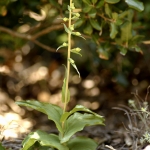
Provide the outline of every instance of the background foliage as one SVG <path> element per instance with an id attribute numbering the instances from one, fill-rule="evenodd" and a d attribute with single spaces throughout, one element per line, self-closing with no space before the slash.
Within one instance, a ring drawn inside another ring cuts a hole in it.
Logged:
<path id="1" fill-rule="evenodd" d="M 137 85 L 135 80 L 127 78 L 133 78 L 139 76 L 139 80 L 142 80 L 139 73 L 135 73 L 138 69 L 142 72 L 146 72 L 144 66 L 147 67 L 146 65 L 149 60 L 149 40 L 149 24 L 150 20 L 149 17 L 150 9 L 148 1 L 140 1 L 134 0 L 130 1 L 118 0 L 74 0 L 75 4 L 78 9 L 76 11 L 81 13 L 80 21 L 79 19 L 75 26 L 81 32 L 82 32 L 87 41 L 81 41 L 83 40 L 74 38 L 72 44 L 83 48 L 83 54 L 82 59 L 76 61 L 83 78 L 88 76 L 91 72 L 94 74 L 103 74 L 104 69 L 106 69 L 107 75 L 105 77 L 109 74 L 111 77 L 108 86 L 112 81 L 117 82 L 124 86 L 129 86 L 130 84 Z M 2 0 L 0 4 L 0 60 L 1 64 L 5 64 L 12 69 L 18 72 L 19 68 L 12 68 L 14 62 L 21 61 L 26 67 L 34 64 L 37 62 L 42 61 L 49 67 L 49 61 L 56 60 L 58 64 L 62 64 L 64 62 L 65 50 L 60 51 L 56 54 L 55 50 L 61 43 L 66 41 L 66 35 L 64 32 L 61 18 L 67 16 L 67 11 L 68 0 L 37 0 L 29 1 L 21 0 L 23 1 L 15 0 Z M 142 66 L 137 66 L 138 64 L 142 64 Z M 22 61 L 26 58 L 26 62 Z M 146 77 L 146 74 L 142 75 Z M 144 85 L 146 87 L 148 83 Z"/>

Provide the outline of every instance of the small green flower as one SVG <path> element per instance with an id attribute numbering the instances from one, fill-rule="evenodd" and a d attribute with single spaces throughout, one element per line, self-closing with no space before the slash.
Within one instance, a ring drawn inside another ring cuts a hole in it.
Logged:
<path id="1" fill-rule="evenodd" d="M 81 50 L 81 49 L 77 47 L 76 49 L 75 47 L 76 52 L 80 52 Z"/>
<path id="2" fill-rule="evenodd" d="M 74 25 L 75 24 L 71 25 L 70 30 L 73 31 L 74 29 Z"/>
<path id="3" fill-rule="evenodd" d="M 80 16 L 80 14 L 79 13 L 75 13 L 75 15 L 78 19 Z"/>
<path id="4" fill-rule="evenodd" d="M 70 7 L 73 11 L 75 8 L 74 3 L 72 3 Z"/>
<path id="5" fill-rule="evenodd" d="M 69 19 L 65 17 L 64 19 L 63 17 L 63 21 L 65 21 L 65 22 L 69 20 Z"/>
<path id="6" fill-rule="evenodd" d="M 128 102 L 129 106 L 135 108 L 135 101 L 130 99 L 129 101 L 128 99 Z"/>
<path id="7" fill-rule="evenodd" d="M 64 42 L 62 45 L 64 46 L 68 46 L 68 44 Z"/>
<path id="8" fill-rule="evenodd" d="M 143 112 L 147 112 L 147 108 L 143 108 L 142 106 L 141 111 Z"/>
<path id="9" fill-rule="evenodd" d="M 75 35 L 80 36 L 82 34 L 79 32 L 75 32 Z"/>
<path id="10" fill-rule="evenodd" d="M 71 64 L 74 64 L 76 62 L 74 60 L 70 58 L 69 60 Z"/>

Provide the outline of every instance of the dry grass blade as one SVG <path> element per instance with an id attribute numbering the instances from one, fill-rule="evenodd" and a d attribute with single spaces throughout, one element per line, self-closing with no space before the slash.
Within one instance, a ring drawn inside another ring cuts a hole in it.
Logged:
<path id="1" fill-rule="evenodd" d="M 112 146 L 106 145 L 104 146 L 112 150 L 117 150 L 112 147 Z"/>

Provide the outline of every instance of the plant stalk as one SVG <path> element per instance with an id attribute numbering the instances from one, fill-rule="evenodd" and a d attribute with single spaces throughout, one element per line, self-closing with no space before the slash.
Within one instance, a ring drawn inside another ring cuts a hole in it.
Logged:
<path id="1" fill-rule="evenodd" d="M 67 63 L 67 71 L 66 80 L 65 95 L 65 100 L 63 112 L 64 114 L 66 111 L 67 102 L 68 88 L 69 80 L 70 68 L 70 64 L 69 60 L 70 58 L 71 44 L 71 33 L 68 33 L 68 48 Z M 69 17 L 68 28 L 72 27 L 71 26 L 71 21 L 72 13 L 73 12 L 69 11 Z M 72 1 L 73 0 L 70 0 L 70 6 L 71 8 Z"/>

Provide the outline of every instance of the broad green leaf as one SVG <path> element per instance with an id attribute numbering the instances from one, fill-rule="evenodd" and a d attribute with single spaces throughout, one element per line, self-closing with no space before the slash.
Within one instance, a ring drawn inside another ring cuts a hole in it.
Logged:
<path id="1" fill-rule="evenodd" d="M 49 134 L 45 132 L 39 130 L 35 132 L 32 132 L 25 138 L 23 142 L 23 146 L 22 150 L 27 150 L 33 145 L 34 145 L 36 141 L 39 142 L 41 146 L 47 146 L 58 149 L 59 150 L 69 150 L 68 147 L 65 146 L 61 144 L 58 136 L 53 134 Z"/>
<path id="2" fill-rule="evenodd" d="M 98 33 L 92 34 L 92 38 L 94 42 L 98 45 L 99 45 L 99 36 L 101 35 L 102 31 L 102 29 L 98 35 Z"/>
<path id="3" fill-rule="evenodd" d="M 0 142 L 0 150 L 6 150 L 2 145 Z"/>
<path id="4" fill-rule="evenodd" d="M 110 23 L 111 28 L 110 32 L 110 36 L 113 40 L 115 38 L 118 32 L 117 27 L 115 24 L 116 23 Z"/>
<path id="5" fill-rule="evenodd" d="M 65 142 L 69 141 L 70 138 L 77 132 L 83 130 L 84 127 L 89 126 L 101 124 L 102 126 L 103 122 L 103 118 L 101 116 L 92 114 L 85 113 L 83 114 L 76 112 L 70 116 L 69 117 L 65 122 L 64 125 L 64 132 L 63 137 L 59 140 L 61 140 L 61 143 L 65 143 Z"/>
<path id="6" fill-rule="evenodd" d="M 74 27 L 77 28 L 81 26 L 85 21 L 82 17 L 81 19 L 79 19 L 75 22 Z"/>
<path id="7" fill-rule="evenodd" d="M 96 8 L 100 8 L 104 6 L 104 0 L 100 0 L 98 3 L 97 5 L 96 3 Z"/>
<path id="8" fill-rule="evenodd" d="M 53 148 L 48 146 L 41 146 L 39 142 L 35 142 L 35 144 L 31 146 L 28 150 L 57 150 Z"/>
<path id="9" fill-rule="evenodd" d="M 128 12 L 127 20 L 131 22 L 133 22 L 133 18 L 135 13 L 133 10 L 134 9 L 129 9 Z"/>
<path id="10" fill-rule="evenodd" d="M 118 3 L 120 0 L 105 0 L 105 2 L 112 4 Z"/>
<path id="11" fill-rule="evenodd" d="M 67 104 L 70 100 L 70 92 L 68 88 L 67 91 L 67 99 L 66 96 L 66 82 L 67 72 L 67 68 L 65 66 L 66 71 L 65 72 L 65 77 L 63 81 L 62 92 L 62 101 L 63 103 L 67 102 Z"/>
<path id="12" fill-rule="evenodd" d="M 94 4 L 97 3 L 98 0 L 92 0 L 93 5 Z"/>
<path id="13" fill-rule="evenodd" d="M 127 21 L 121 26 L 121 38 L 122 42 L 128 42 L 130 38 L 131 40 L 132 36 L 131 30 L 132 26 L 131 22 Z"/>
<path id="14" fill-rule="evenodd" d="M 67 144 L 67 145 L 69 148 L 69 150 L 96 150 L 97 146 L 98 146 L 96 142 L 93 140 L 89 138 L 85 137 L 76 137 L 70 140 L 69 141 Z"/>
<path id="15" fill-rule="evenodd" d="M 89 5 L 85 4 L 83 6 L 83 11 L 84 13 L 88 13 L 93 7 Z"/>
<path id="16" fill-rule="evenodd" d="M 143 35 L 136 35 L 134 36 L 133 36 L 131 40 L 135 42 L 134 44 L 138 43 L 142 41 L 144 37 Z"/>
<path id="17" fill-rule="evenodd" d="M 82 0 L 83 2 L 89 5 L 91 5 L 91 1 L 89 0 Z"/>
<path id="18" fill-rule="evenodd" d="M 63 113 L 63 112 L 62 108 L 59 107 L 55 105 L 48 103 L 40 102 L 38 101 L 29 100 L 25 101 L 17 101 L 16 103 L 21 106 L 24 106 L 29 107 L 36 110 L 41 112 L 47 115 L 49 117 L 47 118 L 55 122 L 57 128 L 60 132 L 61 134 L 62 132 L 62 128 L 61 124 L 60 119 Z"/>
<path id="19" fill-rule="evenodd" d="M 112 18 L 115 20 L 119 19 L 118 18 L 118 13 L 114 12 L 113 14 L 112 12 Z"/>
<path id="20" fill-rule="evenodd" d="M 67 118 L 73 114 L 74 113 L 80 111 L 80 112 L 84 112 L 92 114 L 99 117 L 100 119 L 101 117 L 101 119 L 104 123 L 104 118 L 101 116 L 97 114 L 85 107 L 81 105 L 76 105 L 70 112 L 66 112 L 62 115 L 61 120 L 61 122 L 65 122 Z"/>
<path id="21" fill-rule="evenodd" d="M 60 4 L 55 0 L 49 0 L 49 3 L 54 6 L 58 8 L 60 8 Z"/>
<path id="22" fill-rule="evenodd" d="M 77 72 L 80 78 L 80 71 L 79 73 L 77 66 L 76 68 L 75 61 L 71 58 L 70 57 L 69 61 L 73 67 L 74 67 Z"/>
<path id="23" fill-rule="evenodd" d="M 140 35 L 136 35 L 132 37 L 129 41 L 129 48 L 135 49 L 136 52 L 140 52 L 142 54 L 143 53 L 140 47 L 137 46 L 137 44 L 138 44 L 143 41 L 141 40 L 145 37 Z"/>
<path id="24" fill-rule="evenodd" d="M 63 23 L 65 31 L 70 34 L 71 34 L 72 31 L 68 28 L 67 28 L 65 24 Z"/>
<path id="25" fill-rule="evenodd" d="M 111 10 L 109 6 L 110 5 L 106 3 L 105 6 L 105 13 L 111 18 L 112 13 Z"/>
<path id="26" fill-rule="evenodd" d="M 125 0 L 125 1 L 129 6 L 130 7 L 137 10 L 141 12 L 142 10 L 143 12 L 144 8 L 143 2 L 141 2 L 137 0 Z"/>
<path id="27" fill-rule="evenodd" d="M 74 4 L 76 8 L 81 8 L 82 6 L 82 1 L 80 0 L 73 0 Z"/>
<path id="28" fill-rule="evenodd" d="M 99 23 L 96 19 L 90 19 L 90 22 L 93 28 L 95 28 L 95 29 L 100 31 L 102 29 L 100 24 Z"/>
<path id="29" fill-rule="evenodd" d="M 91 35 L 93 31 L 93 29 L 90 23 L 88 21 L 85 27 L 84 26 L 83 32 L 86 34 Z"/>
<path id="30" fill-rule="evenodd" d="M 115 38 L 115 41 L 117 45 L 122 45 L 122 40 L 119 38 Z"/>
<path id="31" fill-rule="evenodd" d="M 119 47 L 120 53 L 121 55 L 125 56 L 127 52 L 127 48 L 121 47 Z"/>
<path id="32" fill-rule="evenodd" d="M 67 47 L 69 45 L 67 43 L 63 43 L 62 45 L 58 47 L 56 51 L 57 51 L 61 48 L 63 47 Z"/>
<path id="33" fill-rule="evenodd" d="M 119 26 L 122 25 L 123 21 L 124 20 L 118 19 L 115 21 L 115 24 Z"/>
<path id="34" fill-rule="evenodd" d="M 97 51 L 99 55 L 100 58 L 106 60 L 110 59 L 109 58 L 109 52 L 103 48 L 104 47 L 99 46 Z"/>
<path id="35" fill-rule="evenodd" d="M 124 11 L 123 12 L 119 14 L 118 19 L 125 20 L 132 21 L 134 15 L 134 11 L 132 9 L 128 9 L 130 10 Z"/>
<path id="36" fill-rule="evenodd" d="M 120 25 L 123 23 L 123 20 L 119 18 L 119 14 L 115 12 L 113 14 L 112 12 L 112 17 L 114 21 L 115 24 L 119 26 Z"/>
<path id="37" fill-rule="evenodd" d="M 136 52 L 141 52 L 139 53 L 143 54 L 143 52 L 139 46 L 134 46 Z"/>
<path id="38" fill-rule="evenodd" d="M 88 12 L 88 16 L 91 18 L 95 18 L 97 13 L 97 10 L 94 8 L 93 8 Z"/>

